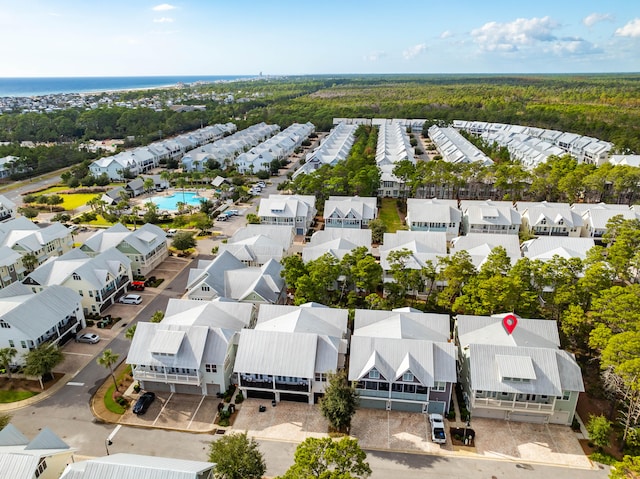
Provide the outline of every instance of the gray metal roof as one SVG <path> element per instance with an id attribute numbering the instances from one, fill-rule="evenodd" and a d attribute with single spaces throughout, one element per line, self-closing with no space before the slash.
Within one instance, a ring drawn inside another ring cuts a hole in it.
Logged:
<path id="1" fill-rule="evenodd" d="M 464 250 L 468 252 L 475 267 L 480 268 L 494 248 L 500 246 L 506 249 L 507 255 L 510 259 L 513 265 L 523 256 L 520 247 L 519 238 L 517 234 L 468 233 L 467 235 L 454 238 L 451 241 L 450 254 L 453 255 L 458 252 Z"/>
<path id="2" fill-rule="evenodd" d="M 68 288 L 56 285 L 50 286 L 38 293 L 33 293 L 30 288 L 22 284 L 15 283 L 8 292 L 19 292 L 17 296 L 0 296 L 0 318 L 34 340 L 40 337 L 68 316 L 74 313 L 81 303 L 81 297 L 75 292 Z"/>
<path id="3" fill-rule="evenodd" d="M 352 336 L 350 348 L 349 380 L 359 380 L 375 367 L 387 381 L 392 382 L 400 378 L 405 371 L 410 370 L 419 381 L 426 387 L 432 387 L 435 382 L 456 382 L 456 353 L 455 346 L 451 343 L 436 343 L 426 340 L 421 340 L 371 337 L 363 336 Z"/>
<path id="4" fill-rule="evenodd" d="M 551 259 L 557 255 L 566 259 L 573 258 L 578 258 L 585 259 L 588 251 L 596 245 L 592 238 L 578 237 L 556 237 L 540 236 L 524 242 L 521 248 L 525 257 L 532 259 L 538 259 L 543 261 Z"/>
<path id="5" fill-rule="evenodd" d="M 14 425 L 10 423 L 2 429 L 0 431 L 0 447 L 5 446 L 9 446 L 26 445 L 29 443 L 29 439 L 20 432 Z"/>
<path id="6" fill-rule="evenodd" d="M 446 342 L 450 337 L 450 323 L 448 315 L 431 313 L 366 310 L 355 309 L 354 335 L 362 336 L 428 340 L 440 342 Z"/>
<path id="7" fill-rule="evenodd" d="M 60 479 L 111 479 L 115 478 L 122 479 L 210 479 L 209 473 L 216 465 L 208 462 L 186 460 L 155 456 L 148 456 L 121 453 L 69 464 Z"/>
<path id="8" fill-rule="evenodd" d="M 275 375 L 306 378 L 313 378 L 316 370 L 316 355 L 318 348 L 318 334 L 296 333 L 276 331 L 266 331 L 245 329 L 240 332 L 238 348 L 234 369 L 238 373 Z"/>
<path id="9" fill-rule="evenodd" d="M 162 229 L 155 225 L 149 223 L 145 223 L 134 231 L 129 230 L 126 226 L 120 223 L 117 223 L 106 230 L 100 231 L 89 237 L 81 247 L 82 251 L 97 252 L 102 252 L 112 248 L 116 248 L 125 242 L 132 248 L 139 253 L 143 255 L 151 252 L 161 243 L 166 241 L 166 234 Z"/>
<path id="10" fill-rule="evenodd" d="M 503 326 L 503 315 L 495 317 L 464 315 L 457 315 L 456 320 L 458 342 L 463 348 L 470 344 L 479 344 L 549 348 L 558 349 L 560 345 L 557 322 L 550 320 L 518 318 L 516 328 L 509 334 Z"/>
<path id="11" fill-rule="evenodd" d="M 303 307 L 299 306 L 275 305 L 265 304 L 260 306 L 257 322 L 255 329 L 276 331 L 313 333 L 341 338 L 347 334 L 348 309 L 330 308 L 320 305 Z"/>

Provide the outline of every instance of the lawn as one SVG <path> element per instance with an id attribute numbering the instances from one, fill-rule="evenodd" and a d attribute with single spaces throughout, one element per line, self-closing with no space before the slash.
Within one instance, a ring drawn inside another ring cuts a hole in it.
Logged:
<path id="1" fill-rule="evenodd" d="M 23 400 L 33 396 L 37 394 L 37 393 L 31 391 L 11 390 L 0 390 L 0 403 L 10 403 Z"/>
<path id="2" fill-rule="evenodd" d="M 379 214 L 379 217 L 387 227 L 387 233 L 394 233 L 398 230 L 402 230 L 406 229 L 399 215 L 396 202 L 398 200 L 391 198 L 383 198 Z"/>
<path id="3" fill-rule="evenodd" d="M 92 199 L 99 194 L 93 193 L 84 193 L 82 194 L 63 194 L 59 195 L 65 200 L 62 205 L 67 211 L 76 209 L 82 206 L 85 206 L 87 202 Z"/>

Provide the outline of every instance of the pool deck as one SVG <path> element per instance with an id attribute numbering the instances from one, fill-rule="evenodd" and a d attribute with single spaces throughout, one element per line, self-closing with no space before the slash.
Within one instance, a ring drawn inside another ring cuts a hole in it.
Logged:
<path id="1" fill-rule="evenodd" d="M 158 205 L 158 208 L 162 211 L 178 211 L 176 204 L 182 201 L 182 195 L 183 191 L 175 188 L 171 188 L 160 193 L 156 192 L 149 194 L 145 194 L 134 198 L 139 206 L 144 206 L 145 203 L 151 201 Z M 184 202 L 189 206 L 199 207 L 200 201 L 202 199 L 212 199 L 215 190 L 201 188 L 203 189 L 185 189 L 184 192 L 185 197 Z M 162 204 L 162 201 L 167 200 L 172 197 L 176 198 L 172 208 Z M 192 200 L 197 197 L 197 201 Z"/>

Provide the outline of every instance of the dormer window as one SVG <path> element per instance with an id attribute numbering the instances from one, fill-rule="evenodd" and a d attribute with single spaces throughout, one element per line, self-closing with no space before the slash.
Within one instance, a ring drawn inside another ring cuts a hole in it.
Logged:
<path id="1" fill-rule="evenodd" d="M 414 375 L 410 372 L 405 372 L 402 377 L 402 380 L 405 382 L 413 382 L 414 380 Z"/>
<path id="2" fill-rule="evenodd" d="M 73 280 L 80 281 L 81 279 L 81 278 L 78 274 L 74 272 L 72 275 Z"/>
<path id="3" fill-rule="evenodd" d="M 372 369 L 369 373 L 369 378 L 372 379 L 379 379 L 380 377 L 380 375 L 378 371 L 374 369 Z"/>

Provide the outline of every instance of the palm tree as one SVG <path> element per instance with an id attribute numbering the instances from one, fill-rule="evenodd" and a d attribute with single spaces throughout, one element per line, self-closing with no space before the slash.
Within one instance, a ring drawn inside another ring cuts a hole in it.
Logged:
<path id="1" fill-rule="evenodd" d="M 186 181 L 184 177 L 181 177 L 177 179 L 176 184 L 177 187 L 182 189 L 183 203 L 186 203 L 185 196 L 185 191 Z"/>
<path id="2" fill-rule="evenodd" d="M 28 272 L 32 272 L 38 264 L 38 259 L 34 254 L 30 253 L 23 255 L 22 258 L 22 262 L 23 266 Z"/>
<path id="3" fill-rule="evenodd" d="M 148 193 L 154 188 L 155 184 L 153 178 L 148 177 L 144 179 L 143 185 L 146 193 Z"/>
<path id="4" fill-rule="evenodd" d="M 44 343 L 32 350 L 25 356 L 25 366 L 24 371 L 27 376 L 37 376 L 39 380 L 42 389 L 44 389 L 42 378 L 45 376 L 50 375 L 53 368 L 64 360 L 64 355 L 58 346 L 50 343 Z"/>
<path id="5" fill-rule="evenodd" d="M 113 367 L 117 362 L 119 358 L 119 354 L 113 353 L 111 349 L 106 349 L 101 356 L 97 359 L 97 363 L 102 366 L 109 369 L 113 380 L 116 391 L 119 391 L 118 385 L 114 374 Z"/>
<path id="6" fill-rule="evenodd" d="M 134 324 L 127 329 L 125 333 L 125 338 L 129 340 L 132 340 L 135 334 L 137 324 Z"/>
<path id="7" fill-rule="evenodd" d="M 9 347 L 5 347 L 0 349 L 0 365 L 2 365 L 7 372 L 10 380 L 12 378 L 11 375 L 10 365 L 13 359 L 17 354 L 17 349 Z"/>

